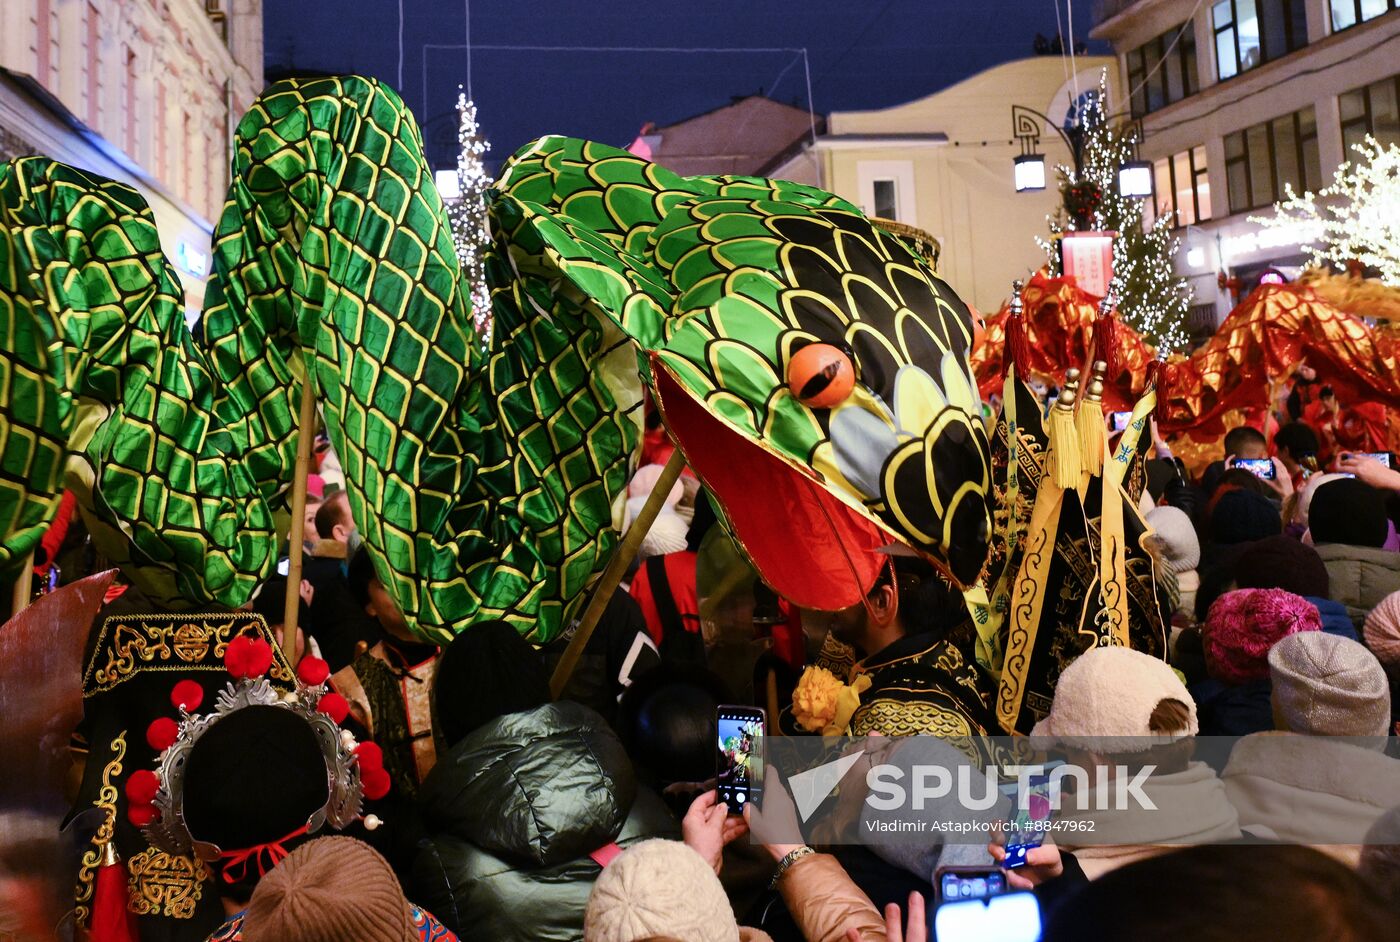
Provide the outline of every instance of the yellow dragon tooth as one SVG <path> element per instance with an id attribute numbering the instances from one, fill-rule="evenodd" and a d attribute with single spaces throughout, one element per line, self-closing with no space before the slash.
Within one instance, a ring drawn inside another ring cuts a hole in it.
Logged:
<path id="1" fill-rule="evenodd" d="M 965 365 L 960 358 L 949 352 L 944 355 L 941 362 L 941 370 L 944 392 L 948 403 L 973 415 L 979 415 L 978 398 L 971 383 L 968 378 Z"/>
<path id="2" fill-rule="evenodd" d="M 948 405 L 947 401 L 930 375 L 920 367 L 910 364 L 900 367 L 896 375 L 895 384 L 894 406 L 897 423 L 901 432 L 921 437 L 932 424 L 938 413 Z"/>

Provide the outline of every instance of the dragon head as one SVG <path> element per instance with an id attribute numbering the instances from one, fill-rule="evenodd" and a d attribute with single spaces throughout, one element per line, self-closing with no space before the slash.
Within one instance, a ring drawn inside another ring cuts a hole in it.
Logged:
<path id="1" fill-rule="evenodd" d="M 967 360 L 974 324 L 969 310 L 904 242 L 879 228 L 847 202 L 809 186 L 750 178 L 682 178 L 622 151 L 563 138 L 546 138 L 517 154 L 502 176 L 495 217 L 518 233 L 527 226 L 568 292 L 579 292 L 615 320 L 643 351 L 643 368 L 671 434 L 721 510 L 734 536 L 768 583 L 799 606 L 832 609 L 857 603 L 873 582 L 882 557 L 875 551 L 897 543 L 930 560 L 962 586 L 974 582 L 984 566 L 991 533 L 989 448 Z"/>

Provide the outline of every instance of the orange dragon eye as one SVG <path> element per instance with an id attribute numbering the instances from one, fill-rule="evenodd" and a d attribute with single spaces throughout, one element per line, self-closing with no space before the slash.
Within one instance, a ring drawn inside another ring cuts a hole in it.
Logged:
<path id="1" fill-rule="evenodd" d="M 787 374 L 789 389 L 801 402 L 811 408 L 832 408 L 847 398 L 855 385 L 855 371 L 849 354 L 832 344 L 814 343 L 802 347 L 790 358 Z"/>

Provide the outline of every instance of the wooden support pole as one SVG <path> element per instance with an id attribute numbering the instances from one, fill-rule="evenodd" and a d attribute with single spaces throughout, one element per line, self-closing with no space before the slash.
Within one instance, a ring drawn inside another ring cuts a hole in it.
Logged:
<path id="1" fill-rule="evenodd" d="M 299 419 L 297 448 L 291 504 L 291 519 L 288 566 L 281 645 L 284 654 L 290 662 L 294 659 L 299 610 L 308 475 L 312 445 L 316 435 L 316 406 L 314 371 L 314 363 L 309 363 L 303 380 Z"/>
<path id="2" fill-rule="evenodd" d="M 581 618 L 578 626 L 551 678 L 551 696 L 558 699 L 568 682 L 608 602 L 670 492 L 684 467 L 684 456 L 678 447 L 673 451 L 646 502 L 622 539 L 595 585 L 594 592 Z"/>
<path id="3" fill-rule="evenodd" d="M 12 606 L 11 617 L 19 614 L 29 604 L 32 593 L 33 581 L 34 553 L 31 549 L 24 557 L 12 591 Z"/>

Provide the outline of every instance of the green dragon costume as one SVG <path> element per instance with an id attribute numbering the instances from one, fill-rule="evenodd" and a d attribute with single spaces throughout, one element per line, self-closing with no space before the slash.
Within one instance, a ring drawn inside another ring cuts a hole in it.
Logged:
<path id="1" fill-rule="evenodd" d="M 11 561 L 35 545 L 67 475 L 107 552 L 153 596 L 240 605 L 272 567 L 292 470 L 297 397 L 309 362 L 330 438 L 343 461 L 352 508 L 388 589 L 423 635 L 442 638 L 480 618 L 509 617 L 540 641 L 551 638 L 614 542 L 613 522 L 639 439 L 643 380 L 652 384 L 674 434 L 725 509 L 734 531 L 778 589 L 804 604 L 849 605 L 870 577 L 867 549 L 902 540 L 929 553 L 965 583 L 977 578 L 989 535 L 987 444 L 966 362 L 971 327 L 965 306 L 897 239 L 876 229 L 853 206 L 812 187 L 748 179 L 682 178 L 612 147 L 548 137 L 523 150 L 505 169 L 492 210 L 497 238 L 488 262 L 497 336 L 489 356 L 477 352 L 448 227 L 412 119 L 395 94 L 370 79 L 286 81 L 267 90 L 239 126 L 230 195 L 218 225 L 201 344 L 185 331 L 176 276 L 160 253 L 151 213 L 132 189 L 37 157 L 0 167 L 0 311 L 10 335 L 3 354 L 5 420 L 0 509 L 4 558 Z M 838 345 L 860 378 L 848 400 L 836 409 L 811 409 L 788 387 L 783 364 L 804 343 Z M 830 532 L 850 551 L 813 568 L 808 550 Z M 783 530 L 813 538 L 773 540 Z"/>
<path id="2" fill-rule="evenodd" d="M 876 549 L 903 543 L 991 606 L 990 635 L 1006 609 L 977 584 L 992 540 L 992 456 L 967 358 L 973 331 L 970 311 L 910 247 L 839 198 L 809 186 L 744 177 L 681 177 L 619 149 L 552 136 L 525 147 L 506 164 L 490 205 L 494 241 L 486 261 L 495 328 L 491 350 L 479 351 L 445 213 L 423 157 L 419 130 L 397 95 L 374 80 L 352 77 L 278 82 L 259 98 L 238 127 L 230 193 L 216 229 L 201 341 L 185 330 L 177 278 L 162 255 L 150 211 L 133 189 L 39 157 L 0 165 L 0 320 L 8 336 L 0 357 L 0 563 L 16 561 L 37 543 L 66 483 L 105 553 L 153 598 L 239 606 L 274 567 L 294 464 L 298 399 L 310 372 L 331 442 L 342 459 L 351 506 L 385 586 L 422 636 L 442 640 L 484 618 L 507 618 L 538 643 L 557 637 L 614 545 L 649 388 L 673 437 L 719 507 L 728 528 L 769 584 L 798 605 L 832 610 L 860 602 L 882 563 Z M 811 347 L 820 368 L 796 370 Z M 996 672 L 996 644 L 980 659 Z"/>

